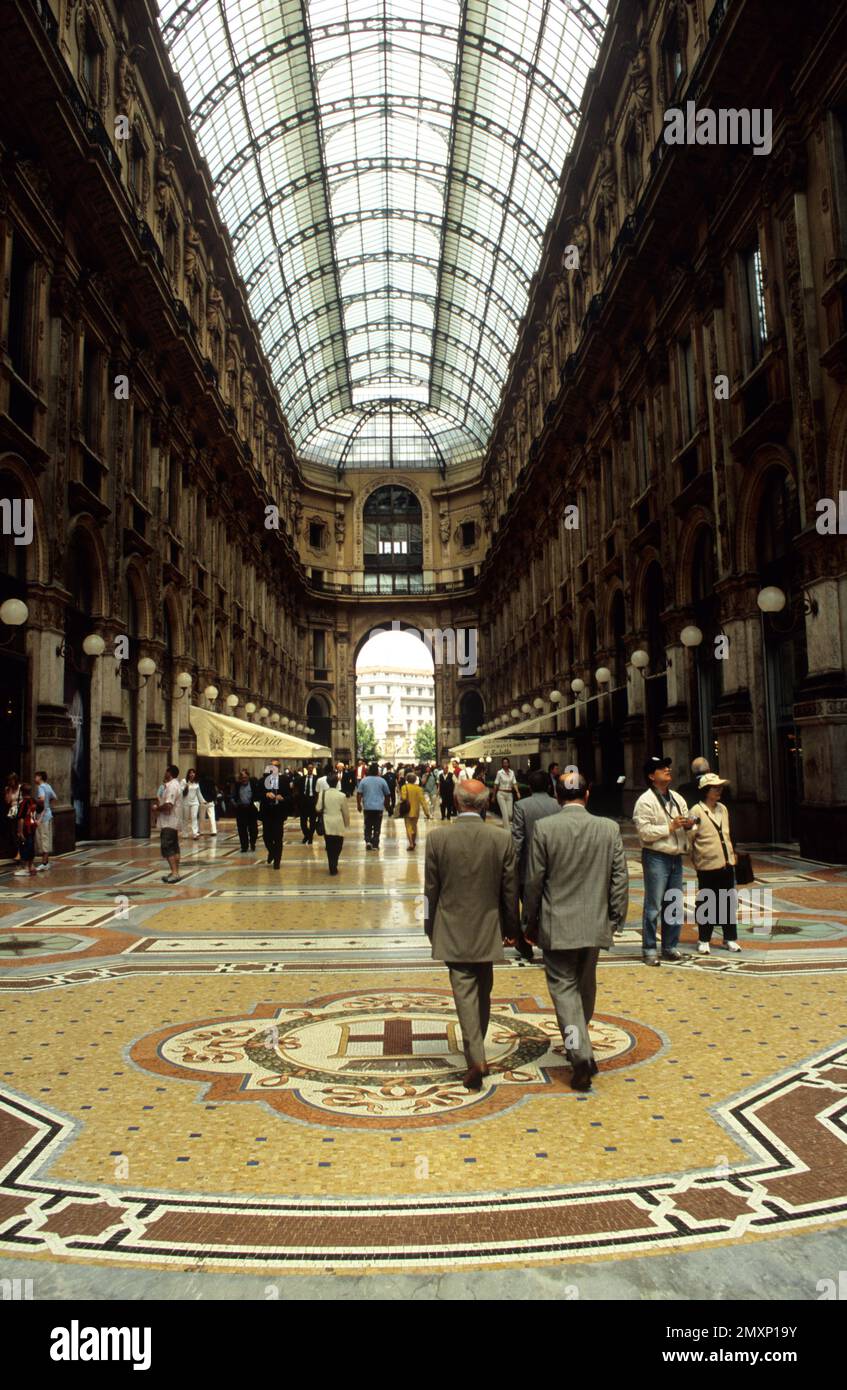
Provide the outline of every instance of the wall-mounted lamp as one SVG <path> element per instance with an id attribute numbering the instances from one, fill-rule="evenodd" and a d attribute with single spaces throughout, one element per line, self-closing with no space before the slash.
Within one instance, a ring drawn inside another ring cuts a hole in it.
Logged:
<path id="1" fill-rule="evenodd" d="M 665 675 L 671 666 L 672 662 L 668 659 L 666 666 L 655 672 L 648 673 L 647 669 L 650 663 L 650 657 L 648 653 L 642 649 L 638 649 L 630 656 L 630 661 L 633 666 L 641 675 L 645 680 L 658 678 Z"/>
<path id="2" fill-rule="evenodd" d="M 281 717 L 279 712 L 275 711 L 270 715 L 270 721 L 272 725 L 279 725 L 281 721 Z"/>
<path id="3" fill-rule="evenodd" d="M 700 646 L 703 641 L 703 633 L 701 629 L 695 625 L 688 625 L 683 627 L 680 633 L 680 642 L 687 648 L 694 648 Z"/>
<path id="4" fill-rule="evenodd" d="M 781 612 L 785 609 L 788 601 L 787 596 L 783 590 L 776 586 L 765 586 L 757 596 L 757 604 L 763 614 L 768 614 L 772 616 Z M 803 614 L 817 617 L 819 611 L 819 605 L 817 599 L 803 591 Z M 780 628 L 777 624 L 772 621 L 773 628 L 779 633 L 787 633 L 793 625 L 793 619 L 789 626 Z"/>
<path id="5" fill-rule="evenodd" d="M 571 690 L 578 701 L 585 689 L 585 683 L 581 678 L 577 677 L 570 681 Z"/>
<path id="6" fill-rule="evenodd" d="M 259 710 L 258 713 L 260 719 L 266 719 L 269 714 L 269 709 L 263 705 Z"/>
<path id="7" fill-rule="evenodd" d="M 543 711 L 545 706 L 545 702 L 539 697 L 535 697 L 532 703 L 534 707 L 537 711 Z"/>
<path id="8" fill-rule="evenodd" d="M 228 708 L 233 711 L 239 706 L 239 698 L 236 694 L 232 693 L 227 696 L 225 702 Z"/>
<path id="9" fill-rule="evenodd" d="M 610 669 L 604 666 L 599 668 L 595 672 L 595 680 L 598 685 L 603 686 L 610 684 L 612 679 L 612 674 Z"/>
<path id="10" fill-rule="evenodd" d="M 562 693 L 558 690 L 554 690 L 550 692 L 549 699 L 552 704 L 558 704 L 562 702 L 563 698 Z"/>
<path id="11" fill-rule="evenodd" d="M 521 711 L 517 707 L 513 707 L 510 712 L 512 719 L 519 719 Z"/>
<path id="12" fill-rule="evenodd" d="M 16 634 L 15 630 L 26 623 L 29 615 L 27 605 L 20 599 L 12 598 L 6 600 L 0 607 L 0 622 L 13 630 L 0 644 L 0 646 L 8 646 L 15 640 Z"/>
<path id="13" fill-rule="evenodd" d="M 248 716 L 252 716 L 256 711 L 257 707 L 255 703 L 251 701 L 245 705 L 245 711 Z"/>
<path id="14" fill-rule="evenodd" d="M 219 689 L 213 685 L 208 685 L 203 692 L 205 698 L 211 703 L 217 700 L 219 693 Z"/>

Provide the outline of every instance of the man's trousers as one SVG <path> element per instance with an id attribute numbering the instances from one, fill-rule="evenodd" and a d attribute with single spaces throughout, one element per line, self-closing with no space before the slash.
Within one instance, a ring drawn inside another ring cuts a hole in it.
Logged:
<path id="1" fill-rule="evenodd" d="M 569 950 L 544 950 L 543 954 L 548 986 L 565 1046 L 566 1055 L 573 1064 L 593 1061 L 593 1056 L 588 1027 L 593 1014 L 596 996 L 596 972 L 600 949 L 586 947 Z"/>
<path id="2" fill-rule="evenodd" d="M 466 963 L 447 963 L 454 1000 L 462 1034 L 465 1057 L 468 1065 L 485 1066 L 484 1039 L 488 1028 L 490 1016 L 490 1002 L 493 983 L 493 962 L 486 961 Z"/>

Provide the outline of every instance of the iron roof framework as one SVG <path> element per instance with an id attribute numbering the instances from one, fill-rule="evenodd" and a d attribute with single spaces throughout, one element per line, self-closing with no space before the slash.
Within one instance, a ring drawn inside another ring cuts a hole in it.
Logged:
<path id="1" fill-rule="evenodd" d="M 160 0 L 160 21 L 169 53 L 186 91 L 193 128 L 209 169 L 293 438 L 303 458 L 337 467 L 440 467 L 480 457 L 487 444 L 557 195 L 561 170 L 576 129 L 582 92 L 602 38 L 606 0 L 195 0 Z"/>

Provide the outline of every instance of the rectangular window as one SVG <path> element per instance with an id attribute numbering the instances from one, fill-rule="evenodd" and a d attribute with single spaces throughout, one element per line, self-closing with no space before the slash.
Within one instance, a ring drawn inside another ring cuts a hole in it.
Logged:
<path id="1" fill-rule="evenodd" d="M 132 489 L 139 498 L 144 497 L 144 470 L 146 451 L 147 419 L 145 412 L 135 409 L 133 417 L 132 472 Z"/>
<path id="2" fill-rule="evenodd" d="M 100 391 L 99 370 L 99 354 L 95 346 L 86 341 L 83 350 L 81 394 L 80 424 L 83 438 L 94 453 L 98 452 L 99 444 Z"/>
<path id="3" fill-rule="evenodd" d="M 475 523 L 471 521 L 461 523 L 461 543 L 464 548 L 469 548 L 473 547 L 475 543 L 476 533 Z"/>
<path id="4" fill-rule="evenodd" d="M 696 405 L 694 355 L 692 339 L 690 335 L 679 343 L 680 396 L 682 437 L 683 443 L 690 439 L 696 431 Z"/>
<path id="5" fill-rule="evenodd" d="M 323 545 L 324 537 L 324 527 L 322 523 L 311 522 L 309 526 L 309 543 L 312 548 L 321 549 Z"/>
<path id="6" fill-rule="evenodd" d="M 611 453 L 605 453 L 602 458 L 605 511 L 605 529 L 609 530 L 613 525 L 616 514 L 613 460 Z"/>
<path id="7" fill-rule="evenodd" d="M 24 381 L 30 380 L 31 331 L 31 275 L 35 258 L 17 231 L 13 235 L 11 263 L 9 278 L 9 307 L 8 352 L 13 370 Z"/>
<path id="8" fill-rule="evenodd" d="M 744 274 L 744 289 L 750 359 L 749 365 L 751 371 L 762 358 L 768 333 L 763 281 L 762 259 L 758 242 L 743 256 Z"/>
<path id="9" fill-rule="evenodd" d="M 313 632 L 313 664 L 314 668 L 323 670 L 327 667 L 326 654 L 326 633 L 322 630 L 317 630 Z"/>
<path id="10" fill-rule="evenodd" d="M 647 414 L 646 404 L 642 403 L 638 405 L 636 412 L 635 448 L 636 452 L 636 477 L 637 495 L 641 496 L 649 484 L 649 460 Z"/>

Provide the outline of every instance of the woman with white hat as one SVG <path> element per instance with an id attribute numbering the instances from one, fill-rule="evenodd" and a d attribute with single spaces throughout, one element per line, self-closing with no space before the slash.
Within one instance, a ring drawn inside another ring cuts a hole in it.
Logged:
<path id="1" fill-rule="evenodd" d="M 699 778 L 700 802 L 690 813 L 695 823 L 689 834 L 692 862 L 697 874 L 697 894 L 695 914 L 699 935 L 698 953 L 709 955 L 713 928 L 718 922 L 722 927 L 724 947 L 733 953 L 741 950 L 737 938 L 737 896 L 735 884 L 735 853 L 731 838 L 728 809 L 721 802 L 722 792 L 728 781 L 711 772 Z"/>

